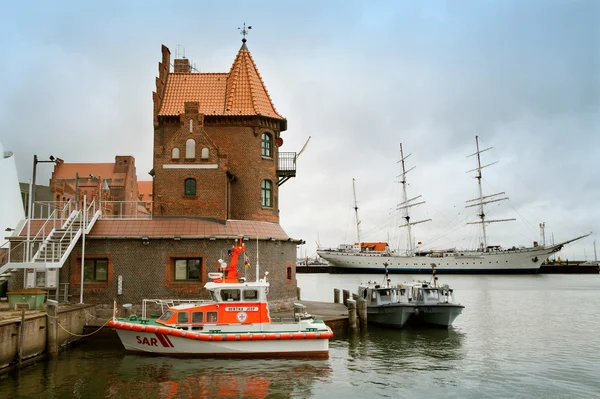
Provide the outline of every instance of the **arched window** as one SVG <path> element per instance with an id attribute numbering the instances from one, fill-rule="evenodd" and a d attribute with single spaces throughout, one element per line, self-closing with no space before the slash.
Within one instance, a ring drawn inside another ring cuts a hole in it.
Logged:
<path id="1" fill-rule="evenodd" d="M 267 133 L 263 133 L 262 136 L 262 150 L 261 152 L 262 156 L 267 157 L 272 157 L 272 137 L 271 135 Z"/>
<path id="2" fill-rule="evenodd" d="M 195 141 L 192 139 L 188 139 L 186 142 L 186 159 L 191 159 L 195 158 Z"/>
<path id="3" fill-rule="evenodd" d="M 269 180 L 263 180 L 262 183 L 261 197 L 262 199 L 262 207 L 272 207 L 272 182 Z"/>
<path id="4" fill-rule="evenodd" d="M 172 159 L 179 159 L 180 157 L 180 152 L 179 148 L 173 148 L 172 153 Z"/>
<path id="5" fill-rule="evenodd" d="M 185 179 L 184 186 L 184 195 L 189 196 L 195 196 L 196 194 L 196 180 L 192 178 L 187 178 L 189 179 Z"/>
<path id="6" fill-rule="evenodd" d="M 208 159 L 209 157 L 209 149 L 207 148 L 203 148 L 201 152 L 201 158 L 204 159 Z"/>

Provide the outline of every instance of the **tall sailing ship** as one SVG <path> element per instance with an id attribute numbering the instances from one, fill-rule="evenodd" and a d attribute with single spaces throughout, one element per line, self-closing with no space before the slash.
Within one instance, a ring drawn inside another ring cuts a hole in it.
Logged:
<path id="1" fill-rule="evenodd" d="M 476 156 L 478 167 L 468 172 L 475 172 L 480 196 L 467 202 L 466 208 L 477 207 L 479 220 L 467 224 L 480 224 L 482 231 L 482 241 L 478 249 L 460 250 L 456 249 L 424 250 L 415 251 L 411 229 L 414 225 L 427 222 L 432 219 L 411 221 L 409 208 L 425 203 L 425 201 L 418 201 L 421 197 L 407 198 L 407 173 L 415 168 L 406 170 L 405 161 L 410 155 L 405 157 L 400 143 L 400 161 L 402 169 L 401 179 L 403 202 L 396 208 L 402 211 L 405 222 L 401 227 L 407 228 L 408 250 L 402 254 L 390 251 L 388 243 L 375 243 L 361 242 L 356 194 L 353 179 L 354 206 L 357 230 L 357 242 L 351 245 L 343 244 L 334 249 L 317 249 L 318 255 L 327 260 L 336 271 L 364 273 L 382 271 L 387 267 L 390 272 L 403 273 L 429 273 L 434 262 L 438 273 L 475 274 L 475 273 L 504 274 L 537 273 L 542 263 L 552 254 L 559 251 L 566 245 L 590 235 L 583 235 L 560 243 L 549 245 L 535 243 L 530 247 L 519 247 L 503 248 L 498 245 L 488 245 L 487 239 L 486 224 L 511 221 L 516 219 L 500 219 L 494 220 L 486 219 L 484 206 L 491 203 L 507 200 L 504 192 L 488 195 L 483 195 L 482 182 L 482 169 L 497 162 L 482 166 L 480 154 L 492 147 L 480 151 L 478 136 L 476 136 L 476 145 L 477 151 L 469 156 Z"/>

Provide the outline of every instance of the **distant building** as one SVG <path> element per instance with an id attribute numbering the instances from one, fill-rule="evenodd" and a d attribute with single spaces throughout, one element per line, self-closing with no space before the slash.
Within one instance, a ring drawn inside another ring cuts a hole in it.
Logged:
<path id="1" fill-rule="evenodd" d="M 115 156 L 115 163 L 65 163 L 62 159 L 58 159 L 50 180 L 50 189 L 57 206 L 70 200 L 77 200 L 82 203 L 85 195 L 88 203 L 95 200 L 102 208 L 104 216 L 123 217 L 131 217 L 141 210 L 145 213 L 149 213 L 144 204 L 140 204 L 136 170 L 134 156 Z"/>

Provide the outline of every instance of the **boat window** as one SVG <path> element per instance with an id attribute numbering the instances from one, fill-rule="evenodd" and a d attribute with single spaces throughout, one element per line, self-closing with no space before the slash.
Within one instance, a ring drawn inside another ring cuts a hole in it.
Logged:
<path id="1" fill-rule="evenodd" d="M 243 293 L 243 299 L 246 300 L 252 300 L 250 301 L 258 300 L 258 290 L 244 290 Z"/>
<path id="2" fill-rule="evenodd" d="M 192 312 L 192 323 L 195 324 L 203 323 L 204 321 L 204 313 L 202 312 Z"/>
<path id="3" fill-rule="evenodd" d="M 166 311 L 159 319 L 161 321 L 169 321 L 172 316 L 173 316 L 174 312 L 169 310 L 170 311 Z"/>
<path id="4" fill-rule="evenodd" d="M 213 291 L 209 291 L 211 299 L 212 300 L 216 302 L 219 302 L 220 300 L 218 294 Z"/>
<path id="5" fill-rule="evenodd" d="M 221 297 L 223 301 L 239 301 L 240 299 L 240 290 L 238 289 L 222 289 L 220 293 L 221 293 Z"/>
<path id="6" fill-rule="evenodd" d="M 207 312 L 207 323 L 217 323 L 218 321 L 218 316 L 217 312 Z"/>
<path id="7" fill-rule="evenodd" d="M 188 312 L 179 312 L 177 316 L 177 323 L 180 324 L 187 324 L 189 321 L 189 316 Z"/>

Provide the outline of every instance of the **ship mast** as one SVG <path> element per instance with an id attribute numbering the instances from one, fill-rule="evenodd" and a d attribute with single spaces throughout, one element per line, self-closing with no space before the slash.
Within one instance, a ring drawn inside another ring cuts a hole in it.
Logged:
<path id="1" fill-rule="evenodd" d="M 404 157 L 402 143 L 400 143 L 400 161 L 402 170 L 402 174 L 397 177 L 401 178 L 400 182 L 402 183 L 402 203 L 397 208 L 397 210 L 403 210 L 403 217 L 405 220 L 405 224 L 398 227 L 407 227 L 408 236 L 407 255 L 412 257 L 414 253 L 414 249 L 412 237 L 411 226 L 417 224 L 432 221 L 428 219 L 415 222 L 410 222 L 409 208 L 418 205 L 425 203 L 425 201 L 415 203 L 411 202 L 421 197 L 421 195 L 410 199 L 407 196 L 407 181 L 406 176 L 408 172 L 412 171 L 415 167 L 406 170 L 405 161 L 411 154 Z"/>
<path id="2" fill-rule="evenodd" d="M 360 228 L 359 230 L 360 221 L 358 215 L 358 209 L 356 197 L 355 184 L 355 180 L 353 177 L 353 186 L 354 206 L 355 214 L 356 228 L 357 240 L 359 248 L 360 250 Z"/>
<path id="3" fill-rule="evenodd" d="M 482 224 L 483 241 L 482 244 L 484 251 L 487 247 L 486 223 L 502 222 L 507 221 L 514 221 L 514 218 L 493 220 L 486 220 L 485 216 L 484 207 L 485 204 L 502 201 L 509 199 L 508 197 L 500 198 L 492 198 L 506 193 L 502 192 L 490 195 L 484 196 L 481 182 L 482 178 L 481 170 L 484 168 L 498 163 L 497 161 L 483 166 L 481 164 L 480 154 L 493 148 L 493 146 L 480 151 L 479 147 L 478 136 L 476 136 L 476 146 L 477 152 L 466 157 L 468 158 L 475 155 L 477 156 L 477 168 L 468 171 L 465 173 L 476 171 L 476 178 L 478 182 L 479 197 L 477 198 L 466 201 L 468 203 L 476 201 L 475 203 L 466 205 L 466 208 L 477 206 L 479 207 L 479 213 L 480 221 L 466 223 L 469 224 Z"/>

